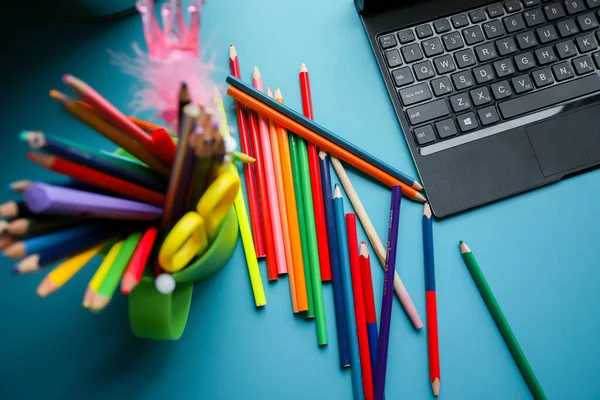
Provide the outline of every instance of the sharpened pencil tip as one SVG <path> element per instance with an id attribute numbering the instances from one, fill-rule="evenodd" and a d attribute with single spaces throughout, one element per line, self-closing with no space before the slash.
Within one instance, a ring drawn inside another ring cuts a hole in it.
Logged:
<path id="1" fill-rule="evenodd" d="M 327 157 L 327 153 L 321 150 L 319 152 L 319 157 L 323 160 Z"/>
<path id="2" fill-rule="evenodd" d="M 253 70 L 253 78 L 255 79 L 259 79 L 261 78 L 261 74 L 259 69 L 256 65 Z"/>
<path id="3" fill-rule="evenodd" d="M 267 91 L 266 92 L 267 96 L 273 98 L 273 93 L 270 87 L 267 87 Z"/>
<path id="4" fill-rule="evenodd" d="M 335 184 L 334 189 L 333 198 L 342 198 L 341 191 L 338 184 Z"/>
<path id="5" fill-rule="evenodd" d="M 438 397 L 440 392 L 440 380 L 441 379 L 437 378 L 431 383 L 432 385 L 432 390 L 435 397 Z"/>
<path id="6" fill-rule="evenodd" d="M 415 189 L 419 191 L 422 191 L 424 189 L 422 185 L 419 183 L 415 181 L 412 186 Z"/>
<path id="7" fill-rule="evenodd" d="M 430 218 L 431 218 L 432 214 L 432 212 L 429 203 L 425 203 L 424 205 L 424 209 L 423 213 L 425 217 Z"/>
<path id="8" fill-rule="evenodd" d="M 367 246 L 365 241 L 361 241 L 359 255 L 363 257 L 368 258 L 369 256 L 369 254 Z"/>
<path id="9" fill-rule="evenodd" d="M 283 99 L 281 91 L 279 88 L 276 88 L 275 93 L 275 99 L 279 101 L 279 100 L 283 101 Z"/>
<path id="10" fill-rule="evenodd" d="M 414 198 L 417 202 L 418 201 L 422 203 L 425 203 L 427 200 L 421 193 L 417 192 L 414 196 Z"/>
<path id="11" fill-rule="evenodd" d="M 307 68 L 304 62 L 302 64 L 301 62 L 300 70 L 301 74 L 303 72 L 308 72 L 307 69 Z"/>
<path id="12" fill-rule="evenodd" d="M 68 84 L 70 81 L 72 77 L 73 76 L 67 73 L 65 74 L 63 74 L 62 79 L 63 83 Z"/>
<path id="13" fill-rule="evenodd" d="M 471 252 L 471 250 L 467 245 L 467 244 L 462 241 L 460 241 L 460 250 L 462 254 L 464 254 L 468 252 Z"/>
<path id="14" fill-rule="evenodd" d="M 231 43 L 229 51 L 229 55 L 230 59 L 235 59 L 237 56 L 237 52 L 234 45 L 232 44 Z"/>

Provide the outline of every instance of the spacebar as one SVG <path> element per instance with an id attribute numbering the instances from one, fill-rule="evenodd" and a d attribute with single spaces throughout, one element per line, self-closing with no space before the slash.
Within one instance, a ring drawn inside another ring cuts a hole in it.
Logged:
<path id="1" fill-rule="evenodd" d="M 566 83 L 553 86 L 547 89 L 537 91 L 530 94 L 499 103 L 499 108 L 502 114 L 503 118 L 508 119 L 518 116 L 569 100 L 595 92 L 600 90 L 600 76 L 595 73 L 582 78 L 570 81 Z"/>

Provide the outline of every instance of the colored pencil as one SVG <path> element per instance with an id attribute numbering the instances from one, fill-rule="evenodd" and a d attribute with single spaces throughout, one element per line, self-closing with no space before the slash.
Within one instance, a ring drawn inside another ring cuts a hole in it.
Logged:
<path id="1" fill-rule="evenodd" d="M 268 280 L 278 280 L 277 261 L 275 251 L 275 243 L 273 239 L 273 231 L 270 213 L 269 200 L 267 192 L 268 192 L 264 170 L 262 156 L 260 148 L 260 142 L 258 124 L 258 118 L 256 113 L 249 111 L 247 115 L 250 135 L 252 139 L 253 153 L 256 160 L 255 166 L 256 180 L 259 202 L 261 213 L 262 230 L 264 237 L 264 246 L 267 270 Z"/>
<path id="2" fill-rule="evenodd" d="M 253 238 L 250 226 L 250 222 L 241 186 L 234 201 L 234 205 L 243 246 L 252 289 L 256 307 L 262 307 L 267 303 L 254 245 Z M 222 136 L 227 137 L 231 136 L 224 107 L 222 97 L 217 93 L 214 97 L 214 101 L 218 112 L 220 124 L 220 132 Z M 237 176 L 240 176 L 236 165 L 231 165 L 230 168 Z"/>
<path id="3" fill-rule="evenodd" d="M 307 226 L 305 214 L 304 197 L 302 183 L 300 162 L 298 155 L 298 146 L 297 142 L 298 138 L 293 133 L 288 133 L 288 138 L 290 154 L 290 158 L 292 166 L 294 189 L 296 196 L 296 203 L 299 229 L 300 235 L 302 256 L 304 269 L 305 285 L 307 296 L 307 304 L 308 308 L 305 317 L 308 318 L 315 318 L 313 289 L 311 275 L 311 259 L 308 248 Z"/>
<path id="4" fill-rule="evenodd" d="M 168 153 L 168 149 L 162 148 L 157 145 L 147 133 L 130 120 L 115 107 L 90 86 L 81 80 L 69 74 L 63 75 L 63 82 L 72 88 L 77 94 L 81 98 L 92 106 L 96 112 L 109 122 L 132 138 L 141 145 L 148 151 L 168 164 L 172 163 L 174 155 Z"/>
<path id="5" fill-rule="evenodd" d="M 238 79 L 232 76 L 228 76 L 226 82 L 238 90 L 257 100 L 268 108 L 275 110 L 310 131 L 319 133 L 319 135 L 336 144 L 340 147 L 344 149 L 390 175 L 407 186 L 419 191 L 423 189 L 421 185 L 413 178 L 408 176 L 344 139 L 307 118 L 285 106 L 269 100 L 266 96 L 259 91 L 255 90 L 249 85 Z M 246 102 L 239 99 L 235 99 L 258 112 L 263 112 Z M 282 125 L 300 135 L 302 132 L 297 132 L 282 123 Z M 321 146 L 316 142 L 312 142 L 324 150 L 329 150 Z M 266 118 L 271 118 L 271 116 L 265 113 Z"/>
<path id="6" fill-rule="evenodd" d="M 17 241 L 18 239 L 12 236 L 8 235 L 3 235 L 1 236 L 0 237 L 0 251 L 3 250 L 11 245 Z"/>
<path id="7" fill-rule="evenodd" d="M 377 357 L 378 339 L 377 319 L 373 291 L 372 278 L 370 266 L 370 259 L 368 250 L 365 242 L 363 241 L 360 246 L 359 258 L 361 274 L 361 279 L 363 290 L 363 294 L 367 332 L 368 336 L 370 358 L 371 360 L 371 372 L 374 379 L 375 373 L 376 361 Z"/>
<path id="8" fill-rule="evenodd" d="M 330 262 L 332 275 L 332 281 L 338 342 L 338 349 L 341 368 L 346 368 L 350 366 L 350 352 L 348 338 L 348 329 L 346 323 L 346 314 L 344 300 L 344 292 L 340 259 L 340 254 L 336 226 L 335 212 L 333 203 L 331 179 L 330 173 L 329 158 L 325 152 L 321 151 L 319 153 L 322 189 L 324 196 L 324 207 L 328 238 Z"/>
<path id="9" fill-rule="evenodd" d="M 124 241 L 123 245 L 113 263 L 105 278 L 99 288 L 91 305 L 91 309 L 96 312 L 105 308 L 110 301 L 118 286 L 124 272 L 128 265 L 130 260 L 134 253 L 136 248 L 142 237 L 142 232 L 133 232 Z"/>
<path id="10" fill-rule="evenodd" d="M 139 119 L 132 116 L 127 116 L 128 119 L 134 123 L 139 127 L 145 131 L 145 132 L 150 133 L 154 130 L 162 127 L 158 125 L 151 122 Z M 79 100 L 76 102 L 95 113 L 97 113 L 95 109 L 89 104 L 83 101 Z"/>
<path id="11" fill-rule="evenodd" d="M 441 379 L 440 374 L 439 348 L 438 333 L 437 308 L 434 260 L 432 225 L 432 213 L 429 204 L 425 203 L 424 208 L 422 226 L 423 224 L 423 241 L 424 255 L 425 277 L 426 310 L 429 365 L 430 380 L 434 396 L 439 396 Z"/>
<path id="12" fill-rule="evenodd" d="M 0 205 L 0 217 L 5 218 L 18 218 L 16 217 L 26 218 L 31 216 L 35 214 L 29 209 L 27 204 L 22 200 L 16 201 L 9 201 Z"/>
<path id="13" fill-rule="evenodd" d="M 44 279 L 37 288 L 37 295 L 40 297 L 45 297 L 57 290 L 67 282 L 93 258 L 103 247 L 106 243 L 100 243 L 93 247 L 79 253 L 68 259 L 53 269 Z"/>
<path id="14" fill-rule="evenodd" d="M 233 154 L 234 160 L 237 162 L 241 162 L 245 164 L 251 164 L 255 162 L 256 160 L 252 157 L 244 153 L 235 151 Z"/>
<path id="15" fill-rule="evenodd" d="M 24 190 L 23 197 L 26 204 L 34 213 L 73 216 L 84 216 L 100 218 L 115 219 L 150 220 L 158 219 L 163 213 L 162 209 L 145 203 L 109 196 L 40 183 L 36 183 Z"/>
<path id="16" fill-rule="evenodd" d="M 347 174 L 341 162 L 336 157 L 331 157 L 331 162 L 346 193 L 363 227 L 380 263 L 381 267 L 385 270 L 386 256 L 386 250 L 382 243 Z M 422 329 L 423 323 L 416 308 L 413 303 L 397 271 L 394 271 L 394 291 L 415 329 Z"/>
<path id="17" fill-rule="evenodd" d="M 244 172 L 249 209 L 255 248 L 256 253 L 258 257 L 265 257 L 264 237 L 257 188 L 255 181 L 256 171 L 257 165 L 244 165 Z M 241 151 L 249 155 L 257 155 L 252 150 L 248 129 L 248 124 L 246 116 L 245 107 L 238 102 L 235 103 Z M 241 79 L 241 75 L 238 55 L 234 46 L 230 45 L 229 57 L 230 69 L 231 74 Z"/>
<path id="18" fill-rule="evenodd" d="M 348 244 L 351 276 L 352 280 L 352 289 L 354 297 L 355 321 L 355 325 L 358 341 L 361 371 L 362 376 L 365 399 L 369 400 L 373 400 L 373 378 L 367 326 L 365 313 L 364 298 L 359 258 L 358 245 L 356 222 L 356 215 L 353 213 L 346 213 L 346 224 L 348 239 Z"/>
<path id="19" fill-rule="evenodd" d="M 170 167 L 160 159 L 146 149 L 137 142 L 103 119 L 65 94 L 55 90 L 50 90 L 50 97 L 60 102 L 67 111 L 102 135 L 130 153 L 150 167 L 162 175 L 168 176 L 170 172 Z"/>
<path id="20" fill-rule="evenodd" d="M 180 88 L 178 99 L 178 116 L 177 123 L 178 121 L 177 132 L 177 136 L 181 136 L 183 128 L 184 110 L 185 106 L 191 103 L 191 97 L 186 83 L 182 81 Z"/>
<path id="21" fill-rule="evenodd" d="M 384 276 L 382 303 L 380 315 L 380 321 L 378 347 L 374 385 L 374 394 L 376 400 L 383 400 L 384 398 L 386 376 L 390 328 L 393 294 L 393 280 L 396 261 L 396 255 L 398 236 L 400 214 L 401 194 L 401 190 L 400 186 L 393 186 L 390 213 L 388 235 L 386 264 Z"/>
<path id="22" fill-rule="evenodd" d="M 158 229 L 155 227 L 149 227 L 142 237 L 121 279 L 121 292 L 126 295 L 127 295 L 138 285 L 140 281 L 147 263 L 158 233 Z"/>
<path id="23" fill-rule="evenodd" d="M 323 205 L 323 197 L 318 152 L 314 144 L 307 142 L 307 146 L 310 174 L 316 232 L 318 243 L 321 277 L 323 281 L 331 281 L 331 271 L 327 230 Z M 302 97 L 302 101 L 304 116 L 310 120 L 314 120 L 309 75 L 304 63 L 302 63 L 300 69 L 299 78 Z"/>
<path id="24" fill-rule="evenodd" d="M 278 133 L 276 125 L 269 119 L 269 134 L 273 158 L 276 186 L 271 190 L 275 190 L 277 195 L 282 228 L 284 248 L 289 281 L 291 299 L 294 313 L 299 312 L 296 290 L 291 238 L 290 225 L 287 213 L 287 201 L 285 191 L 284 182 L 282 160 L 281 152 L 283 151 L 279 146 Z M 267 96 L 274 97 L 270 87 L 267 90 Z"/>
<path id="25" fill-rule="evenodd" d="M 89 218 L 84 216 L 68 217 L 60 216 L 62 217 L 32 218 L 21 218 L 15 219 L 9 223 L 5 221 L 0 221 L 0 228 L 6 227 L 5 229 L 7 233 L 15 236 L 28 237 L 33 237 L 55 232 L 62 229 L 68 228 L 90 222 Z"/>
<path id="26" fill-rule="evenodd" d="M 218 128 L 216 125 L 210 127 L 206 130 L 202 128 L 192 134 L 189 138 L 189 142 L 193 149 L 192 170 L 191 180 L 192 184 L 191 191 L 191 199 L 188 204 L 192 205 L 197 204 L 208 186 L 211 170 L 213 163 L 213 158 L 216 151 L 216 139 L 218 135 Z M 206 115 L 204 110 L 201 115 Z"/>
<path id="27" fill-rule="evenodd" d="M 159 128 L 152 131 L 150 134 L 151 137 L 156 146 L 162 149 L 168 158 L 167 162 L 172 165 L 176 153 L 177 147 L 173 139 L 167 131 L 163 128 Z"/>
<path id="28" fill-rule="evenodd" d="M 268 210 L 270 214 L 273 237 L 275 248 L 276 264 L 278 274 L 287 274 L 287 264 L 286 260 L 281 217 L 276 188 L 276 184 L 272 149 L 267 121 L 264 116 L 258 114 L 258 121 L 261 149 L 261 154 L 263 158 L 263 166 L 267 187 L 267 193 L 269 206 Z M 258 68 L 254 66 L 253 75 L 253 86 L 262 93 L 263 89 L 262 77 Z"/>
<path id="29" fill-rule="evenodd" d="M 163 194 L 156 192 L 111 176 L 93 169 L 85 167 L 57 157 L 29 152 L 28 158 L 47 169 L 96 186 L 120 195 L 143 201 L 156 206 L 163 206 L 165 199 Z"/>
<path id="30" fill-rule="evenodd" d="M 159 180 L 154 178 L 148 179 L 148 175 L 144 174 L 138 174 L 136 170 L 131 168 L 125 168 L 106 159 L 106 156 L 93 149 L 83 145 L 37 131 L 23 131 L 20 135 L 20 139 L 28 143 L 32 150 L 42 150 L 47 153 L 51 154 L 77 164 L 88 167 L 134 184 L 156 191 L 161 192 L 166 189 L 166 182 L 162 179 Z"/>
<path id="31" fill-rule="evenodd" d="M 99 150 L 96 154 L 97 156 L 106 160 L 123 168 L 132 170 L 132 172 L 141 175 L 146 175 L 146 179 L 151 179 L 162 183 L 165 188 L 168 183 L 169 176 L 165 176 L 152 169 L 132 155 L 128 156 L 123 156 L 124 149 L 119 148 L 113 152 L 109 152 L 105 150 Z"/>
<path id="32" fill-rule="evenodd" d="M 348 249 L 348 239 L 343 201 L 340 189 L 336 183 L 333 193 L 333 200 L 336 219 L 336 226 L 337 234 L 343 285 L 346 316 L 347 334 L 349 343 L 350 353 L 351 374 L 353 389 L 353 396 L 354 400 L 364 399 L 363 381 L 361 375 L 361 367 L 358 340 L 355 329 L 356 323 L 356 319 L 350 267 L 350 261 Z"/>
<path id="33" fill-rule="evenodd" d="M 110 249 L 104 258 L 98 269 L 97 269 L 89 283 L 84 296 L 83 305 L 86 308 L 90 308 L 102 283 L 105 279 L 112 266 L 124 243 L 124 240 L 120 240 L 112 245 Z"/>
<path id="34" fill-rule="evenodd" d="M 460 241 L 460 250 L 464 261 L 492 317 L 521 373 L 534 399 L 538 400 L 547 399 L 547 397 L 526 357 L 513 332 L 482 272 L 477 261 L 472 253 L 471 249 L 462 241 Z"/>

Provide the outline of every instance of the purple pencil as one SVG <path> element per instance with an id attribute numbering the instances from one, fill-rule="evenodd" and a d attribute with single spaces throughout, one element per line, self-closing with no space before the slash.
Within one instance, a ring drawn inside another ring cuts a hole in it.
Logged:
<path id="1" fill-rule="evenodd" d="M 162 214 L 162 209 L 145 203 L 73 189 L 36 182 L 23 191 L 23 196 L 26 204 L 33 213 L 61 215 L 84 215 L 92 217 L 135 220 L 152 220 L 160 218 Z"/>
<path id="2" fill-rule="evenodd" d="M 387 248 L 387 253 L 384 276 L 384 284 L 380 317 L 379 336 L 377 356 L 374 385 L 374 400 L 383 400 L 384 397 L 387 362 L 393 294 L 393 284 L 395 269 L 401 199 L 402 193 L 400 186 L 393 186 L 390 213 Z"/>

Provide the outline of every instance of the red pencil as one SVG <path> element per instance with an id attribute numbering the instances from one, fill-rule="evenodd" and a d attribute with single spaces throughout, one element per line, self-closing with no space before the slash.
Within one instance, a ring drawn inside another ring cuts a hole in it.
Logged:
<path id="1" fill-rule="evenodd" d="M 348 238 L 348 242 L 350 266 L 354 299 L 356 329 L 358 340 L 360 363 L 365 400 L 373 400 L 374 396 L 372 367 L 370 353 L 364 302 L 363 289 L 359 262 L 358 241 L 357 237 L 356 216 L 354 213 L 346 213 L 346 226 Z M 356 367 L 352 364 L 352 368 Z"/>
<path id="2" fill-rule="evenodd" d="M 174 161 L 177 147 L 171 136 L 169 134 L 164 128 L 157 128 L 151 132 L 151 136 L 156 146 L 162 148 L 165 154 L 168 159 L 169 165 L 172 165 Z"/>
<path id="3" fill-rule="evenodd" d="M 244 173 L 251 221 L 256 255 L 259 258 L 265 257 L 264 233 L 263 232 L 259 202 L 257 195 L 257 189 L 255 185 L 255 177 L 256 173 L 254 164 L 244 163 Z M 248 135 L 248 127 L 246 118 L 245 107 L 238 102 L 235 102 L 240 142 L 242 152 L 255 158 Z M 230 70 L 232 75 L 241 79 L 241 75 L 238 56 L 234 46 L 230 44 Z"/>
<path id="4" fill-rule="evenodd" d="M 164 195 L 125 181 L 97 171 L 65 160 L 58 157 L 29 152 L 28 158 L 48 169 L 72 178 L 121 195 L 160 207 L 163 207 L 165 199 Z"/>
<path id="5" fill-rule="evenodd" d="M 126 295 L 130 293 L 140 281 L 158 232 L 157 227 L 150 227 L 143 235 L 129 263 L 127 268 L 122 277 L 121 282 L 121 292 Z"/>
<path id="6" fill-rule="evenodd" d="M 318 244 L 321 277 L 322 281 L 331 281 L 331 273 L 329 249 L 322 190 L 318 152 L 315 145 L 307 143 L 310 174 L 313 200 L 314 214 Z M 302 95 L 303 112 L 306 117 L 312 120 L 314 119 L 310 86 L 309 75 L 304 63 L 301 63 L 299 76 Z"/>
<path id="7" fill-rule="evenodd" d="M 373 379 L 375 379 L 375 372 L 377 352 L 378 342 L 378 335 L 376 311 L 373 292 L 371 268 L 370 267 L 370 259 L 367 247 L 365 241 L 362 241 L 360 246 L 359 257 L 363 294 L 368 338 Z"/>
<path id="8" fill-rule="evenodd" d="M 264 233 L 264 243 L 266 258 L 268 280 L 278 280 L 278 275 L 275 251 L 275 246 L 273 238 L 271 221 L 269 211 L 269 207 L 266 183 L 266 178 L 263 170 L 258 131 L 258 120 L 255 112 L 249 111 L 248 114 L 249 129 L 255 162 L 256 181 L 258 188 L 258 195 L 261 209 L 265 212 L 261 214 L 264 225 L 263 235 Z"/>

